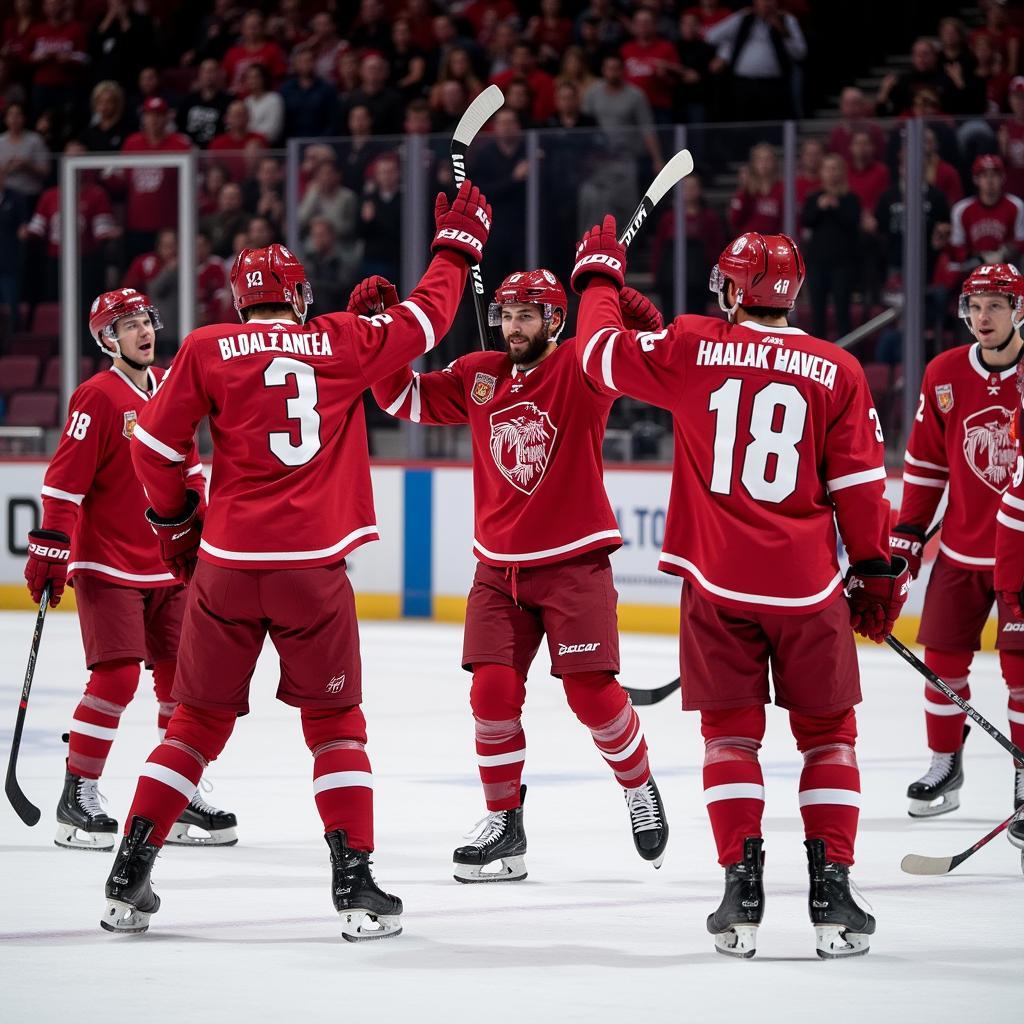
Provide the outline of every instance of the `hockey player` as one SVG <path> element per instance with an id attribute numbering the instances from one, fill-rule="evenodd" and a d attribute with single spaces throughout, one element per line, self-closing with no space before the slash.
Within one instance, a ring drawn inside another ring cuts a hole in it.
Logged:
<path id="1" fill-rule="evenodd" d="M 468 599 L 462 666 L 473 674 L 470 696 L 479 769 L 487 812 L 472 843 L 454 851 L 454 876 L 461 882 L 517 881 L 526 877 L 522 776 L 527 746 L 521 723 L 527 673 L 546 634 L 553 675 L 561 679 L 570 706 L 587 729 L 624 792 L 635 846 L 641 857 L 660 867 L 668 837 L 667 817 L 648 764 L 647 748 L 639 720 L 616 676 L 619 666 L 615 589 L 608 555 L 623 543 L 602 482 L 602 441 L 612 401 L 583 378 L 570 343 L 556 344 L 565 326 L 567 303 L 564 288 L 547 269 L 508 274 L 489 309 L 489 323 L 502 329 L 505 350 L 476 352 L 459 358 L 442 371 L 419 375 L 407 366 L 375 385 L 374 398 L 389 414 L 418 423 L 469 425 L 472 437 L 475 508 L 474 550 L 479 562 Z M 361 311 L 396 302 L 395 288 L 382 278 L 369 278 L 356 287 L 349 307 Z M 631 291 L 623 300 L 639 326 L 659 328 L 661 315 L 644 296 Z"/>
<path id="2" fill-rule="evenodd" d="M 67 579 L 74 586 L 87 666 L 92 674 L 72 719 L 64 787 L 57 809 L 56 844 L 70 849 L 112 850 L 118 823 L 104 812 L 97 787 L 122 714 L 134 695 L 140 679 L 140 661 L 152 670 L 158 706 L 157 727 L 162 738 L 175 704 L 171 691 L 186 591 L 160 561 L 158 544 L 144 518 L 147 501 L 130 461 L 130 442 L 139 414 L 151 400 L 164 371 L 153 366 L 156 332 L 161 326 L 159 313 L 145 295 L 127 287 L 102 294 L 92 303 L 89 329 L 102 352 L 113 359 L 113 365 L 82 383 L 72 396 L 67 424 L 44 478 L 42 527 L 29 533 L 29 556 L 24 574 L 34 601 L 39 602 L 45 582 L 51 585 L 50 606 L 59 604 Z M 193 792 L 167 837 L 169 843 L 183 845 L 231 845 L 237 842 L 235 815 L 213 808 Z M 201 466 L 190 437 L 177 475 L 200 493 L 206 492 Z"/>
<path id="3" fill-rule="evenodd" d="M 998 597 L 994 583 L 996 516 L 1012 476 L 1016 452 L 1011 436 L 1011 420 L 1019 399 L 1015 381 L 1024 343 L 1018 329 L 1024 320 L 1024 278 L 1011 263 L 976 267 L 962 287 L 958 310 L 976 341 L 941 353 L 926 366 L 917 412 L 906 449 L 901 510 L 891 538 L 892 550 L 907 557 L 912 578 L 920 571 L 925 535 L 944 493 L 948 493 L 938 554 L 927 586 L 918 640 L 925 648 L 925 663 L 964 698 L 970 700 L 969 669 L 994 602 L 997 606 L 999 663 L 1009 691 L 1008 708 L 1012 741 L 1024 745 L 1024 632 L 1006 602 Z M 957 809 L 963 778 L 963 743 L 968 731 L 965 713 L 927 682 L 924 694 L 926 734 L 932 756 L 929 770 L 907 788 L 912 817 L 934 816 Z M 1024 774 L 1017 770 L 1014 789 L 1015 803 L 1024 802 Z"/>
<path id="4" fill-rule="evenodd" d="M 805 761 L 798 786 L 810 875 L 809 909 L 819 956 L 830 958 L 866 953 L 876 922 L 853 900 L 849 887 L 860 802 L 854 705 L 861 699 L 853 630 L 880 642 L 890 631 L 905 598 L 908 578 L 904 559 L 889 559 L 883 438 L 862 369 L 854 358 L 786 323 L 804 279 L 804 264 L 794 242 L 786 236 L 741 235 L 721 254 L 710 283 L 729 319 L 682 315 L 660 332 L 635 332 L 623 324 L 619 302 L 627 258 L 608 216 L 582 239 L 571 281 L 582 294 L 577 352 L 585 372 L 606 395 L 628 394 L 672 411 L 675 422 L 675 460 L 660 569 L 683 577 L 680 637 L 683 707 L 699 710 L 705 743 L 704 786 L 709 815 L 726 881 L 723 902 L 707 923 L 720 953 L 752 957 L 763 911 L 762 848 L 763 779 L 757 755 L 764 731 L 770 664 L 777 704 L 789 711 L 790 726 Z M 843 602 L 843 578 L 838 569 L 835 519 L 851 560 Z"/>
<path id="5" fill-rule="evenodd" d="M 173 696 L 181 702 L 141 774 L 121 845 L 106 884 L 107 908 L 101 925 L 110 931 L 144 931 L 160 902 L 150 884 L 151 867 L 170 826 L 204 768 L 222 752 L 238 716 L 247 713 L 249 683 L 268 632 L 281 660 L 278 699 L 300 709 L 303 734 L 313 757 L 313 788 L 331 857 L 333 901 L 349 941 L 390 937 L 400 933 L 401 900 L 378 889 L 369 868 L 373 839 L 373 788 L 361 702 L 361 667 L 354 599 L 344 563 L 347 553 L 377 537 L 361 393 L 370 385 L 438 344 L 454 318 L 471 263 L 479 261 L 489 230 L 490 208 L 478 190 L 466 181 L 450 205 L 442 193 L 436 200 L 432 262 L 411 297 L 372 321 L 341 313 L 305 320 L 313 295 L 301 263 L 282 245 L 241 251 L 229 281 L 242 325 L 201 327 L 185 338 L 172 370 L 134 432 L 132 458 L 152 505 L 146 514 L 159 539 L 163 560 L 179 578 L 191 577 Z M 199 496 L 184 485 L 180 470 L 188 440 L 204 415 L 209 415 L 215 455 L 209 509 L 200 534 L 196 514 Z"/>

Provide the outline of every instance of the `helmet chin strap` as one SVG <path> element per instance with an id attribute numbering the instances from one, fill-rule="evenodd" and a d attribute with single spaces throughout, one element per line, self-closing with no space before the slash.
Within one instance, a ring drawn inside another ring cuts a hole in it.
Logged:
<path id="1" fill-rule="evenodd" d="M 1009 346 L 1017 334 L 1017 329 L 1013 328 L 1005 341 L 990 351 L 1001 352 Z"/>
<path id="2" fill-rule="evenodd" d="M 138 371 L 144 371 L 149 368 L 148 364 L 142 364 L 126 356 L 122 352 L 119 357 L 132 368 Z"/>

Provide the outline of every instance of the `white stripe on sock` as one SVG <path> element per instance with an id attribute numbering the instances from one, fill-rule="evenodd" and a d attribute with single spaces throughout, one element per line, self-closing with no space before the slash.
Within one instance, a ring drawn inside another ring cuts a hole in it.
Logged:
<path id="1" fill-rule="evenodd" d="M 72 720 L 71 732 L 103 740 L 115 740 L 117 733 L 117 728 L 106 727 L 91 723 L 82 721 L 76 718 Z"/>
<path id="2" fill-rule="evenodd" d="M 477 759 L 479 767 L 493 767 L 511 764 L 525 761 L 526 749 L 522 749 L 494 755 L 478 755 Z"/>
<path id="3" fill-rule="evenodd" d="M 821 804 L 842 805 L 860 808 L 860 792 L 846 789 L 823 789 L 804 790 L 799 793 L 799 803 L 801 807 Z"/>
<path id="4" fill-rule="evenodd" d="M 319 794 L 327 790 L 354 787 L 373 789 L 373 778 L 371 772 L 353 771 L 330 773 L 314 778 L 313 783 L 314 794 Z"/>
<path id="5" fill-rule="evenodd" d="M 704 790 L 705 804 L 732 799 L 752 799 L 764 802 L 765 794 L 763 785 L 748 783 L 721 784 Z"/>
<path id="6" fill-rule="evenodd" d="M 163 765 L 152 762 L 146 762 L 139 776 L 149 778 L 162 783 L 179 792 L 190 800 L 195 794 L 197 790 L 197 784 L 178 772 Z"/>
<path id="7" fill-rule="evenodd" d="M 599 746 L 599 749 L 602 755 L 607 761 L 614 762 L 619 762 L 627 760 L 638 748 L 644 740 L 643 730 L 638 728 L 637 732 L 633 739 L 625 748 L 615 753 L 611 753 Z"/>

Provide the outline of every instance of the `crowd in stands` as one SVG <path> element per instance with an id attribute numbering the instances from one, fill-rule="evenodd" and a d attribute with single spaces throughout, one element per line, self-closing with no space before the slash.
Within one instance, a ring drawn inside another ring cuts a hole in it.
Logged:
<path id="1" fill-rule="evenodd" d="M 409 180 L 404 137 L 428 135 L 424 192 L 453 188 L 445 141 L 471 100 L 491 81 L 502 86 L 507 101 L 471 154 L 471 173 L 491 199 L 495 217 L 484 273 L 496 279 L 525 260 L 529 131 L 541 129 L 542 260 L 562 272 L 579 230 L 609 211 L 624 220 L 673 145 L 673 125 L 687 125 L 698 171 L 684 183 L 687 309 L 704 310 L 708 269 L 728 237 L 745 229 L 776 232 L 791 223 L 805 247 L 809 272 L 801 323 L 827 338 L 845 334 L 899 289 L 903 257 L 905 119 L 924 117 L 929 343 L 933 351 L 955 342 L 953 302 L 960 279 L 977 260 L 1019 259 L 1024 242 L 1024 65 L 1021 4 L 983 0 L 978 23 L 926 14 L 904 70 L 884 77 L 874 92 L 848 85 L 839 96 L 838 121 L 814 121 L 803 83 L 815 41 L 806 0 L 534 0 L 257 0 L 245 6 L 232 0 L 8 0 L 0 48 L 0 352 L 19 355 L 18 337 L 39 334 L 33 310 L 58 302 L 59 206 L 56 154 L 195 152 L 200 154 L 197 251 L 186 259 L 177 246 L 176 172 L 159 168 L 83 171 L 78 182 L 83 302 L 108 286 L 145 288 L 162 305 L 164 359 L 177 344 L 175 301 L 182 266 L 197 275 L 198 319 L 233 318 L 226 274 L 238 248 L 286 239 L 288 191 L 283 150 L 289 139 L 303 139 L 296 186 L 298 237 L 320 310 L 342 308 L 352 284 L 365 273 L 400 274 L 402 193 Z M 673 311 L 675 214 L 664 210 L 634 264 L 667 313 Z M 787 217 L 780 130 L 750 123 L 801 119 L 794 208 Z M 898 332 L 880 340 L 875 358 L 901 359 Z"/>

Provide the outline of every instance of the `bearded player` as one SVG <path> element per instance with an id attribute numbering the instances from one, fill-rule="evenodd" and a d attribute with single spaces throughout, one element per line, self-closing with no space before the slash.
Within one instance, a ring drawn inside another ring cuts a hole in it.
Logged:
<path id="1" fill-rule="evenodd" d="M 407 366 L 374 386 L 374 398 L 389 414 L 423 424 L 468 424 L 472 433 L 475 512 L 474 550 L 478 563 L 467 606 L 462 666 L 473 675 L 470 696 L 480 777 L 487 811 L 471 844 L 454 850 L 454 877 L 461 882 L 517 881 L 526 877 L 526 837 L 523 823 L 525 736 L 521 721 L 527 673 L 546 635 L 554 676 L 560 678 L 570 707 L 586 727 L 624 792 L 634 844 L 641 857 L 660 867 L 668 840 L 668 822 L 650 767 L 641 724 L 616 676 L 619 670 L 616 601 L 609 556 L 623 542 L 603 485 L 602 442 L 612 400 L 599 392 L 581 374 L 570 343 L 556 344 L 565 324 L 567 304 L 564 289 L 551 272 L 541 269 L 510 274 L 496 291 L 488 322 L 503 329 L 504 351 L 482 351 L 460 357 L 442 371 L 419 375 Z M 380 277 L 365 279 L 353 292 L 349 308 L 361 312 L 390 307 L 398 298 L 393 285 Z M 631 291 L 622 299 L 639 327 L 659 328 L 661 315 L 644 296 Z"/>

